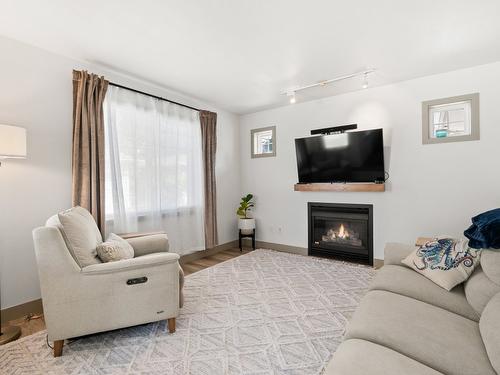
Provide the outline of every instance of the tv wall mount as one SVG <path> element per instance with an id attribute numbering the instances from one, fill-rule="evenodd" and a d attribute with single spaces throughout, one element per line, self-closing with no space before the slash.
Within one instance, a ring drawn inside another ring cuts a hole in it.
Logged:
<path id="1" fill-rule="evenodd" d="M 348 125 L 345 125 L 333 127 L 319 129 L 311 130 L 311 135 L 316 135 L 320 134 L 322 135 L 341 134 L 345 132 L 345 131 L 357 129 L 357 124 L 352 124 Z"/>

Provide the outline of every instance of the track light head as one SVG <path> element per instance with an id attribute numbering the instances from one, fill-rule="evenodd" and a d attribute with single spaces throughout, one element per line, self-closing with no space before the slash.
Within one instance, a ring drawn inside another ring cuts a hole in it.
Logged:
<path id="1" fill-rule="evenodd" d="M 362 87 L 363 89 L 367 89 L 369 87 L 368 82 L 368 74 L 366 71 L 364 74 L 364 78 Z"/>
<path id="2" fill-rule="evenodd" d="M 287 93 L 287 96 L 289 97 L 289 101 L 291 105 L 292 104 L 296 103 L 296 100 L 295 91 L 291 91 Z"/>

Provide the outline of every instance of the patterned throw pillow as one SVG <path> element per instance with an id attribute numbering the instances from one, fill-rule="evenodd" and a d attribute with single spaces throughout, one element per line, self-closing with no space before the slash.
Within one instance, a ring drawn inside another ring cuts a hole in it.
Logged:
<path id="1" fill-rule="evenodd" d="M 132 246 L 128 242 L 117 235 L 113 233 L 111 233 L 106 241 L 101 244 L 97 246 L 97 254 L 102 262 L 108 262 L 117 261 L 125 259 L 130 259 L 134 257 L 134 251 Z"/>
<path id="2" fill-rule="evenodd" d="M 479 263 L 480 257 L 480 250 L 468 247 L 468 240 L 463 239 L 441 238 L 437 238 L 426 243 L 418 248 L 401 262 L 429 279 L 441 287 L 449 291 L 455 286 L 467 280 L 474 269 Z"/>

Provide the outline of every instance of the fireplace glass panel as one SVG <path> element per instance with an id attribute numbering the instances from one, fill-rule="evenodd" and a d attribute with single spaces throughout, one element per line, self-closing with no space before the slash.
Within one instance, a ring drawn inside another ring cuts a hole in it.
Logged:
<path id="1" fill-rule="evenodd" d="M 313 245 L 324 248 L 348 248 L 353 249 L 366 250 L 368 237 L 367 222 L 366 220 L 361 220 L 342 218 L 322 217 L 316 216 L 314 218 L 313 235 Z"/>

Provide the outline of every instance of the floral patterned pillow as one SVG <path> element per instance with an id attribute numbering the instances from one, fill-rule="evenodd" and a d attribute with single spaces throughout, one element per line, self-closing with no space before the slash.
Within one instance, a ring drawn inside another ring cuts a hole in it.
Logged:
<path id="1" fill-rule="evenodd" d="M 419 247 L 404 259 L 403 258 L 402 263 L 426 277 L 441 287 L 449 291 L 454 287 L 468 279 L 472 272 L 479 263 L 480 257 L 480 249 L 473 249 L 468 246 L 468 240 L 464 239 L 441 238 L 437 238 Z"/>

